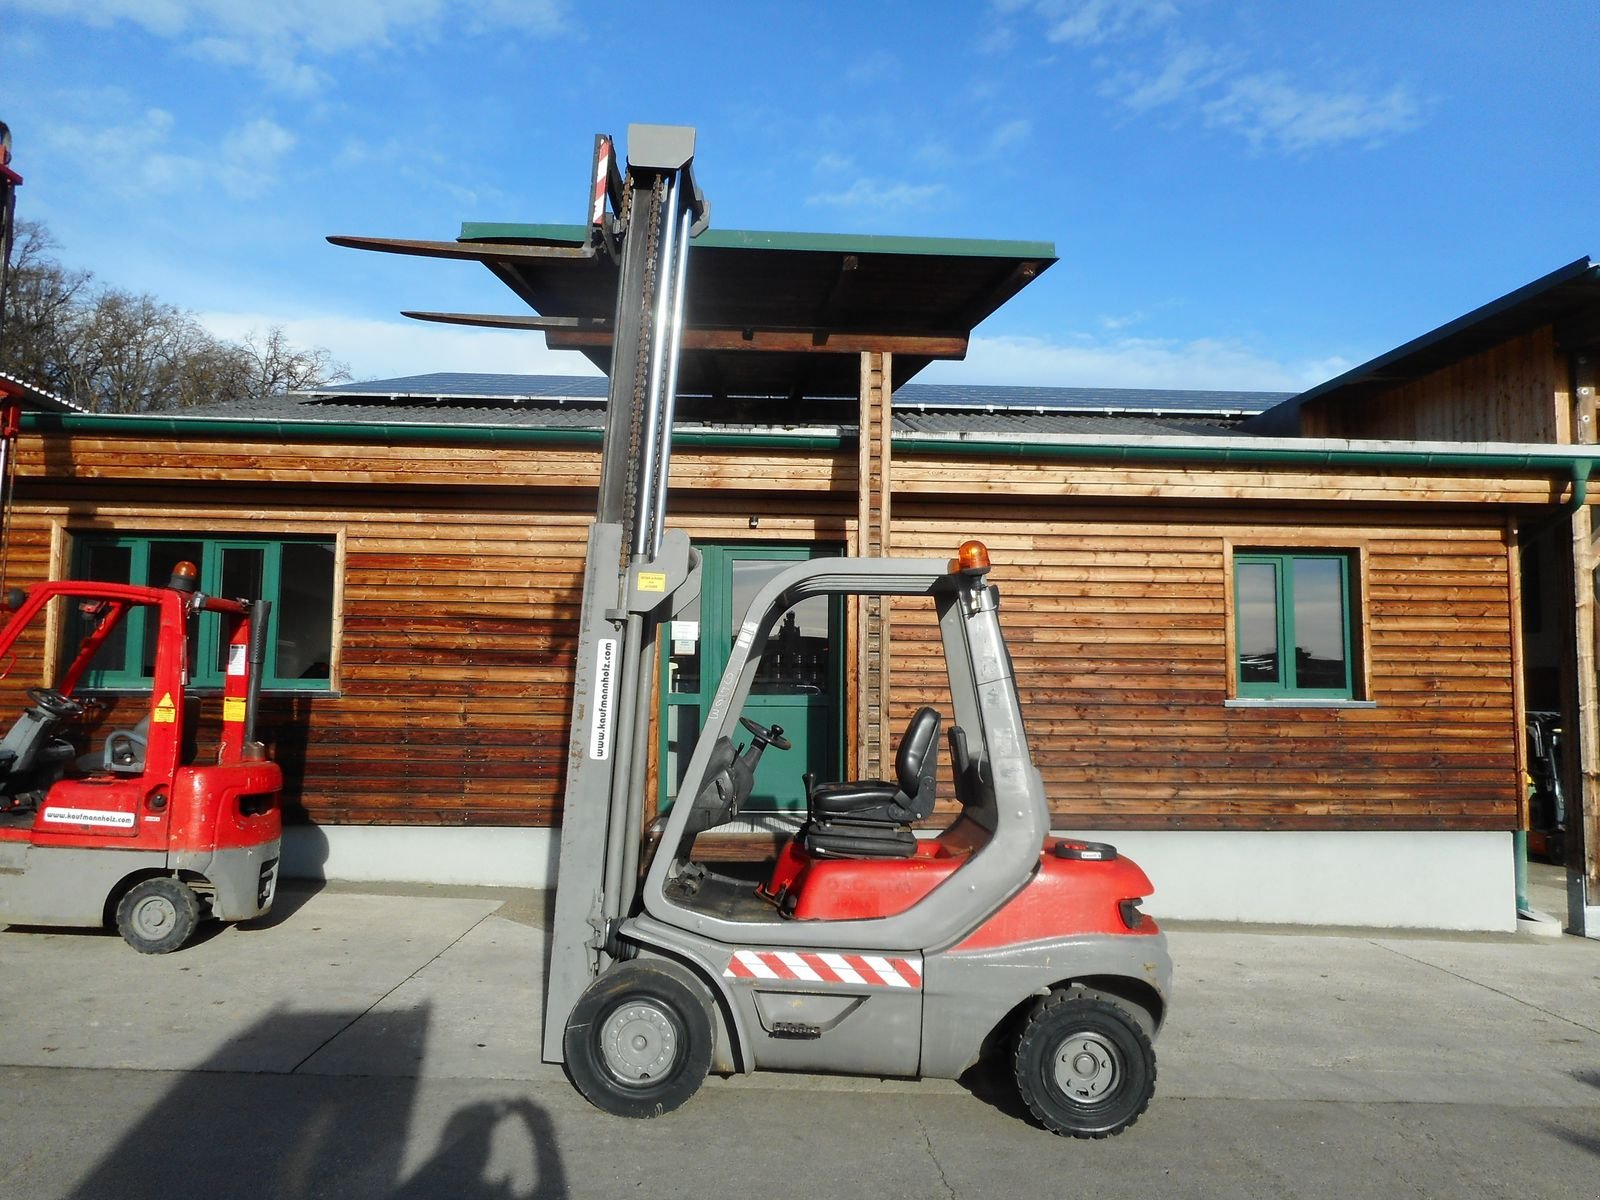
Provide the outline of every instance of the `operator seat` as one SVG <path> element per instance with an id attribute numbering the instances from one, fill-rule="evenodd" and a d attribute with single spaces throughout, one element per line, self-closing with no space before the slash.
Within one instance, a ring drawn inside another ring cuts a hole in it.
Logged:
<path id="1" fill-rule="evenodd" d="M 798 834 L 802 847 L 818 857 L 908 857 L 915 852 L 915 838 L 910 824 L 930 817 L 935 801 L 938 736 L 942 718 L 935 708 L 924 706 L 913 715 L 902 737 L 895 758 L 895 780 L 844 781 L 819 785 L 808 793 L 808 820 Z"/>
<path id="2" fill-rule="evenodd" d="M 127 775 L 138 775 L 144 773 L 150 722 L 150 715 L 147 711 L 132 728 L 112 730 L 99 750 L 82 755 L 76 761 L 76 768 L 85 773 L 106 772 Z"/>

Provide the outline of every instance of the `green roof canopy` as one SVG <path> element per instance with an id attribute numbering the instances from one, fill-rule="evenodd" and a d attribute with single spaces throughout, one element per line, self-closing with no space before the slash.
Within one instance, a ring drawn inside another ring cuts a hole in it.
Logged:
<path id="1" fill-rule="evenodd" d="M 893 354 L 892 385 L 898 388 L 934 359 L 964 358 L 972 329 L 1056 261 L 1053 244 L 1040 242 L 757 232 L 707 228 L 691 243 L 685 332 L 678 387 L 686 395 L 787 397 L 855 395 L 859 388 L 859 352 L 882 351 Z M 336 245 L 482 262 L 538 316 L 409 312 L 421 319 L 544 331 L 551 347 L 576 349 L 608 371 L 618 268 L 604 252 L 590 254 L 584 226 L 467 223 L 456 243 L 332 237 Z"/>

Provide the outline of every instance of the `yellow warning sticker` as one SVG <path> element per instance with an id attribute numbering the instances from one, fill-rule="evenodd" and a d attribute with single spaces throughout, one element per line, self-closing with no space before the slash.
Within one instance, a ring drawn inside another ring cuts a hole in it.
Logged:
<path id="1" fill-rule="evenodd" d="M 231 723 L 244 722 L 246 715 L 246 700 L 242 697 L 228 697 L 224 699 L 222 718 L 224 722 Z"/>
<path id="2" fill-rule="evenodd" d="M 637 586 L 639 592 L 664 593 L 666 589 L 666 574 L 661 572 L 639 572 Z"/>
<path id="3" fill-rule="evenodd" d="M 167 693 L 162 696 L 153 709 L 151 718 L 152 723 L 161 724 L 175 723 L 175 706 L 171 694 Z"/>

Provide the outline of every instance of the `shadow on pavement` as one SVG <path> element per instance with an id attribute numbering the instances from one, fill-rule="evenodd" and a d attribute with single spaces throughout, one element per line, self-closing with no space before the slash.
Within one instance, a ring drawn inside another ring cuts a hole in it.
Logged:
<path id="1" fill-rule="evenodd" d="M 1031 1124 L 1036 1124 L 1020 1097 L 1016 1081 L 1011 1072 L 1009 1056 L 1002 1054 L 988 1055 L 962 1075 L 957 1082 L 973 1096 L 1008 1118 Z"/>
<path id="2" fill-rule="evenodd" d="M 273 900 L 272 907 L 266 915 L 239 923 L 239 928 L 245 930 L 263 930 L 273 928 L 290 920 L 318 894 L 324 890 L 325 884 L 320 881 L 296 880 L 288 883 L 280 882 Z"/>
<path id="3" fill-rule="evenodd" d="M 325 1043 L 360 1017 L 358 1012 L 278 1013 L 257 1022 L 196 1069 L 178 1076 L 176 1084 L 111 1147 L 67 1195 L 73 1200 L 168 1200 L 175 1196 L 270 1196 L 278 1200 L 339 1196 L 418 1200 L 539 1200 L 567 1195 L 567 1183 L 552 1124 L 544 1110 L 526 1098 L 469 1103 L 444 1116 L 418 1108 L 418 1079 L 231 1072 L 225 1064 L 239 1059 L 239 1042 Z M 427 1035 L 431 1012 L 426 1006 L 388 1018 L 387 1027 L 399 1046 L 421 1045 Z M 430 1140 L 429 1126 L 441 1131 Z"/>

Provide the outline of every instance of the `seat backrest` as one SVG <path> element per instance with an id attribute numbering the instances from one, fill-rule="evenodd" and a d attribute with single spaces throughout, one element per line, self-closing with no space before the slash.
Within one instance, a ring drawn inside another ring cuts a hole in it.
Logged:
<path id="1" fill-rule="evenodd" d="M 932 813 L 936 783 L 938 737 L 941 721 L 939 711 L 925 705 L 913 715 L 901 740 L 895 762 L 897 783 L 907 799 L 907 806 L 913 810 L 915 820 L 926 820 Z"/>

